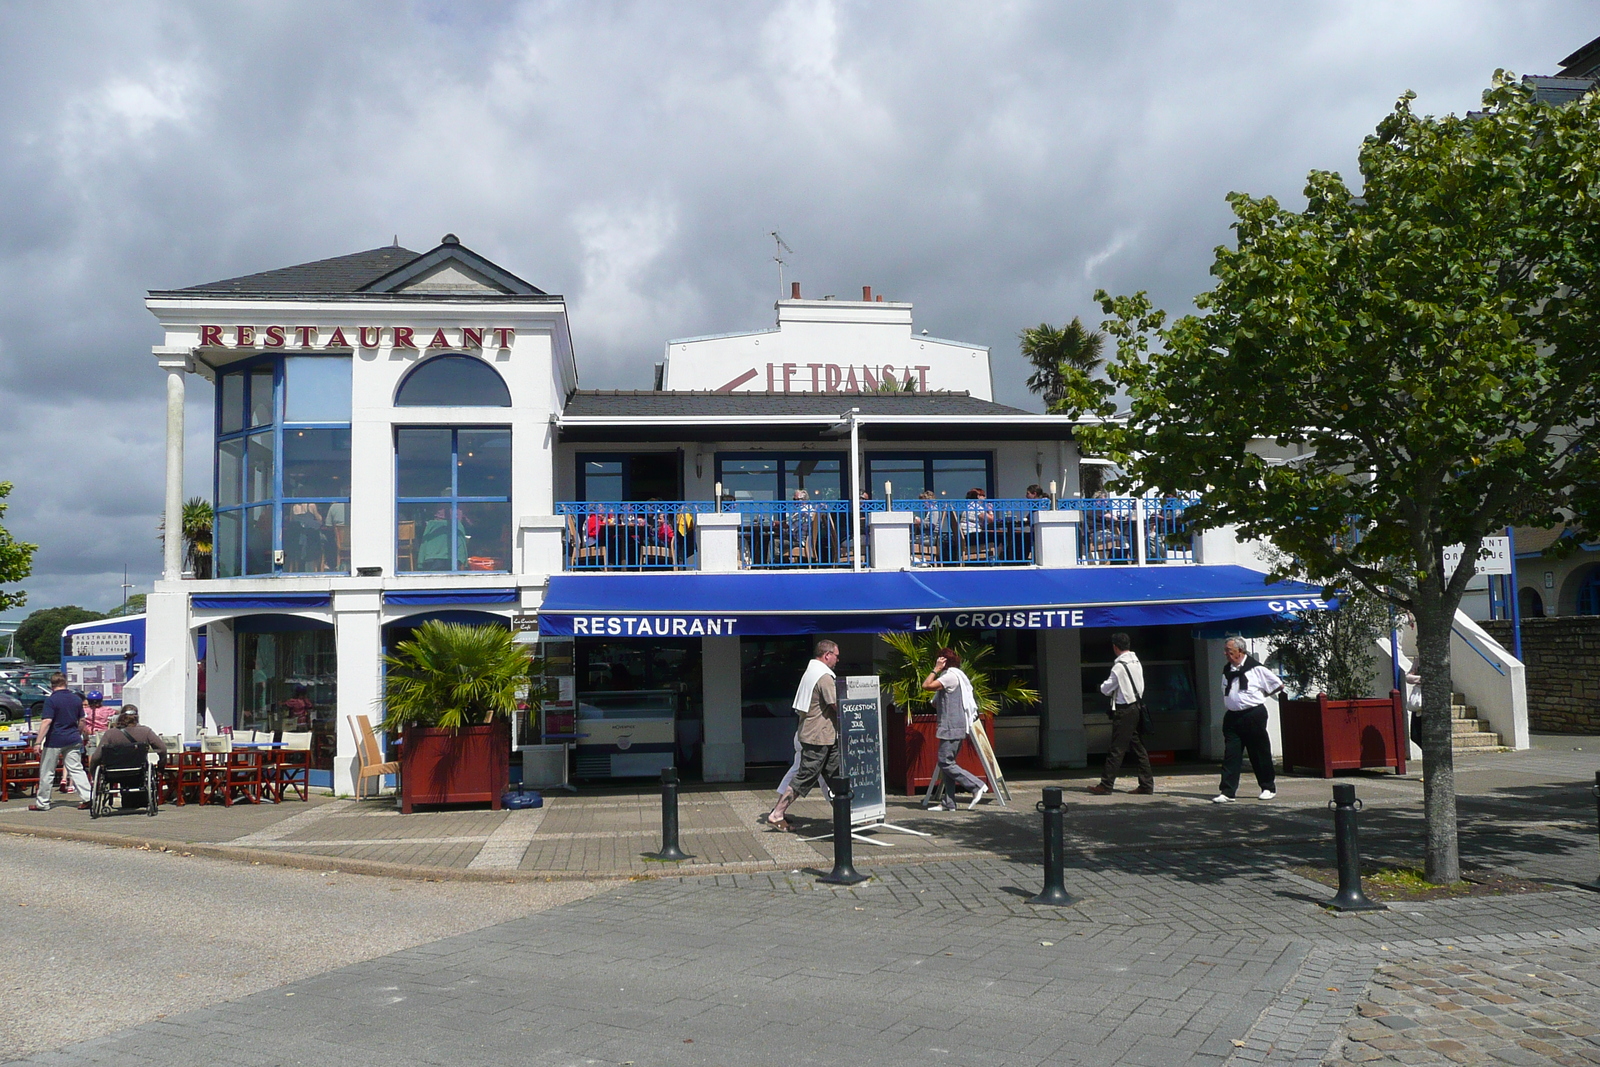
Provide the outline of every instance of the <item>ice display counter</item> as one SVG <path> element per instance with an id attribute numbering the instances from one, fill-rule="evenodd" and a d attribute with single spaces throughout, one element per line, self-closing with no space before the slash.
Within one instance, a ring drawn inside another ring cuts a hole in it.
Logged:
<path id="1" fill-rule="evenodd" d="M 584 779 L 614 778 L 658 775 L 661 770 L 674 765 L 674 756 L 678 694 L 671 690 L 580 692 L 577 710 L 576 777 Z"/>

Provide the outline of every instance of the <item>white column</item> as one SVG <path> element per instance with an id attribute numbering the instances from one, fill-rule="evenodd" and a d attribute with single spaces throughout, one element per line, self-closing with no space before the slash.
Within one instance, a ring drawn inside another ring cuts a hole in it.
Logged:
<path id="1" fill-rule="evenodd" d="M 703 780 L 709 782 L 737 782 L 745 779 L 745 749 L 742 737 L 742 692 L 740 639 L 736 637 L 704 637 L 702 643 L 703 719 L 702 768 Z"/>
<path id="2" fill-rule="evenodd" d="M 1035 565 L 1060 569 L 1078 566 L 1078 537 L 1079 511 L 1038 511 L 1033 514 Z"/>
<path id="3" fill-rule="evenodd" d="M 378 700 L 381 693 L 381 593 L 374 589 L 336 593 L 334 597 L 337 685 L 335 721 L 337 742 L 333 773 L 333 784 L 336 795 L 354 795 L 357 764 L 357 742 L 350 718 L 357 715 L 367 715 L 377 729 L 382 713 Z"/>
<path id="4" fill-rule="evenodd" d="M 874 570 L 902 570 L 911 568 L 911 527 L 913 516 L 911 512 L 889 511 L 868 514 L 873 564 Z"/>
<path id="5" fill-rule="evenodd" d="M 519 574 L 526 576 L 545 576 L 562 573 L 564 569 L 562 537 L 567 527 L 566 516 L 522 516 L 518 523 L 521 536 L 521 558 L 517 569 Z"/>
<path id="6" fill-rule="evenodd" d="M 1081 671 L 1081 633 L 1076 630 L 1040 630 L 1038 634 L 1038 650 L 1042 687 L 1043 747 L 1044 763 L 1047 768 L 1071 767 L 1080 768 L 1087 766 L 1087 743 L 1084 725 Z"/>
<path id="7" fill-rule="evenodd" d="M 700 571 L 710 573 L 729 573 L 739 570 L 738 539 L 741 517 L 737 511 L 697 515 L 696 519 L 699 536 Z"/>
<path id="8" fill-rule="evenodd" d="M 182 525 L 185 407 L 185 390 L 184 375 L 193 367 L 187 351 L 175 352 L 158 348 L 154 349 L 160 367 L 167 372 L 166 393 L 166 442 L 163 580 L 178 581 L 182 576 L 183 550 Z"/>
<path id="9" fill-rule="evenodd" d="M 206 711 L 208 728 L 237 724 L 236 638 L 232 619 L 207 621 L 207 682 Z"/>

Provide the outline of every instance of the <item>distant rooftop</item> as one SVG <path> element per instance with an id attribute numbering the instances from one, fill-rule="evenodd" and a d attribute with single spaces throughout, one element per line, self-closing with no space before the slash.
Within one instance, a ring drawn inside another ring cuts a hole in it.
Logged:
<path id="1" fill-rule="evenodd" d="M 834 418 L 851 408 L 859 408 L 862 415 L 901 415 L 933 417 L 951 415 L 1033 415 L 1037 413 L 975 398 L 964 392 L 892 392 L 844 393 L 578 390 L 569 398 L 562 415 L 614 417 L 662 416 L 713 417 L 813 416 Z"/>
<path id="2" fill-rule="evenodd" d="M 1533 87 L 1537 98 L 1542 102 L 1561 105 L 1573 102 L 1594 87 L 1600 76 L 1600 36 L 1563 58 L 1560 69 L 1553 76 L 1532 75 L 1523 77 L 1524 83 Z"/>

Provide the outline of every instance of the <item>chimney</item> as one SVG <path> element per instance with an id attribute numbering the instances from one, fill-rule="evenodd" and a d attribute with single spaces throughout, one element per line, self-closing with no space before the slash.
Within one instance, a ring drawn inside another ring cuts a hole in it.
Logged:
<path id="1" fill-rule="evenodd" d="M 796 300 L 801 300 L 801 283 L 796 281 L 791 283 L 791 299 Z"/>
<path id="2" fill-rule="evenodd" d="M 875 297 L 876 302 L 883 302 L 884 297 L 880 294 Z"/>
<path id="3" fill-rule="evenodd" d="M 871 286 L 863 286 L 863 302 L 872 302 L 873 298 Z"/>

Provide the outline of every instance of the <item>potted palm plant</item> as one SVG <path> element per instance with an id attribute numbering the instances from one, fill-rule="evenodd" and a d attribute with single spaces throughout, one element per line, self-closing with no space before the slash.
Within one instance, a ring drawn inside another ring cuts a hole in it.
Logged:
<path id="1" fill-rule="evenodd" d="M 885 736 L 886 777 L 890 782 L 903 783 L 904 793 L 913 794 L 929 785 L 936 765 L 938 743 L 935 734 L 937 719 L 929 702 L 933 694 L 922 689 L 922 682 L 933 669 L 940 648 L 950 647 L 962 657 L 962 669 L 970 679 L 979 709 L 979 719 L 993 743 L 993 716 L 1006 705 L 1036 705 L 1040 693 L 1014 678 L 998 687 L 986 662 L 993 654 L 994 648 L 975 641 L 954 638 L 950 632 L 938 627 L 918 633 L 893 632 L 881 635 L 890 648 L 889 658 L 877 664 L 886 694 L 899 713 L 894 721 L 886 721 Z M 963 748 L 958 763 L 979 776 L 984 771 L 970 747 Z"/>
<path id="2" fill-rule="evenodd" d="M 414 804 L 488 803 L 497 811 L 509 783 L 510 723 L 520 688 L 527 684 L 533 661 L 525 646 L 514 643 L 506 627 L 428 621 L 384 659 L 387 669 L 383 727 L 401 734 L 400 775 L 402 812 L 411 813 Z"/>

